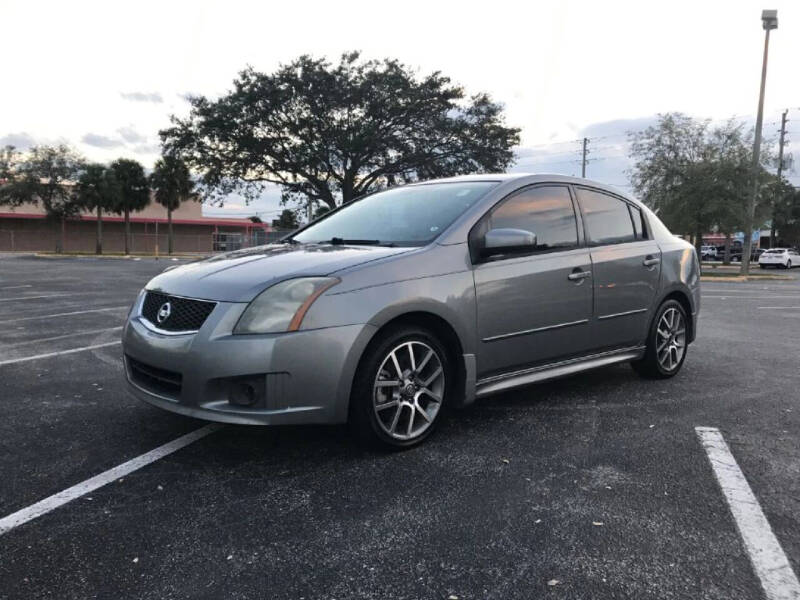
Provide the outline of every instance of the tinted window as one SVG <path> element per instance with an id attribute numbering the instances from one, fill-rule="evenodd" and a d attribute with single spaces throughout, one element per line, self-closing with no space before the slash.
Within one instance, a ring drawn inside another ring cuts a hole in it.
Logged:
<path id="1" fill-rule="evenodd" d="M 537 250 L 561 249 L 575 247 L 578 241 L 576 219 L 568 188 L 561 186 L 546 186 L 532 188 L 521 191 L 502 203 L 499 207 L 494 210 L 490 218 L 489 229 L 506 228 L 521 229 L 537 234 Z"/>
<path id="2" fill-rule="evenodd" d="M 632 221 L 634 226 L 635 236 L 637 240 L 645 239 L 649 239 L 643 219 L 641 210 L 631 205 L 628 205 Z"/>
<path id="3" fill-rule="evenodd" d="M 371 241 L 402 246 L 414 246 L 426 244 L 436 238 L 459 216 L 488 192 L 496 182 L 473 182 L 430 184 L 398 187 L 374 194 L 357 201 L 353 202 L 296 235 L 292 238 L 303 243 L 325 242 L 335 238 Z"/>
<path id="4" fill-rule="evenodd" d="M 587 236 L 592 245 L 599 245 L 620 243 L 634 241 L 636 237 L 627 203 L 606 194 L 584 189 L 578 189 L 578 198 L 583 211 Z"/>

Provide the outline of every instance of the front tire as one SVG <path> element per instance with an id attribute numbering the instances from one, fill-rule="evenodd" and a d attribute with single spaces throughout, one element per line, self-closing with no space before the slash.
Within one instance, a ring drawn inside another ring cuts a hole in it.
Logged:
<path id="1" fill-rule="evenodd" d="M 688 346 L 687 325 L 688 321 L 686 312 L 681 304 L 675 300 L 666 300 L 659 308 L 648 332 L 645 354 L 643 358 L 631 363 L 635 371 L 643 377 L 655 379 L 665 379 L 675 376 L 680 370 L 686 357 Z"/>
<path id="2" fill-rule="evenodd" d="M 409 448 L 422 442 L 433 432 L 443 418 L 448 399 L 455 387 L 452 362 L 444 346 L 433 333 L 422 327 L 409 325 L 392 328 L 380 334 L 368 347 L 356 373 L 350 403 L 350 424 L 358 438 L 372 446 L 395 449 Z"/>

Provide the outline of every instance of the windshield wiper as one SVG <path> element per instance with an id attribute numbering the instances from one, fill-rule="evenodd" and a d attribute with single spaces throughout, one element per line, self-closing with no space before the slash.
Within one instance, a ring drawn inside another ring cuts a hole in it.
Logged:
<path id="1" fill-rule="evenodd" d="M 335 245 L 377 245 L 394 246 L 394 244 L 382 244 L 380 240 L 358 239 L 351 239 L 336 237 L 334 237 L 326 242 Z"/>
<path id="2" fill-rule="evenodd" d="M 291 244 L 295 245 L 296 244 L 300 244 L 300 242 L 292 238 L 287 238 L 280 240 L 280 243 L 287 244 Z"/>

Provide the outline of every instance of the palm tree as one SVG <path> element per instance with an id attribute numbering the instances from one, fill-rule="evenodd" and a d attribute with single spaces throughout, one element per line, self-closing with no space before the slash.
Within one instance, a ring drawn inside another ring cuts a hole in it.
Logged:
<path id="1" fill-rule="evenodd" d="M 96 254 L 102 254 L 102 210 L 113 211 L 119 203 L 119 186 L 113 170 L 100 163 L 93 163 L 86 166 L 78 181 L 77 190 L 79 203 L 82 207 L 96 212 L 97 218 L 96 243 Z"/>
<path id="2" fill-rule="evenodd" d="M 189 200 L 197 200 L 198 196 L 194 188 L 194 183 L 187 165 L 180 159 L 172 155 L 165 155 L 156 162 L 153 172 L 150 177 L 150 185 L 155 194 L 155 200 L 167 209 L 168 219 L 168 254 L 173 254 L 173 241 L 172 212 L 179 207 L 182 202 Z"/>
<path id="3" fill-rule="evenodd" d="M 110 166 L 118 185 L 119 192 L 114 212 L 124 214 L 125 226 L 125 255 L 130 254 L 130 213 L 144 209 L 150 201 L 148 183 L 142 165 L 135 160 L 125 159 L 117 159 Z"/>

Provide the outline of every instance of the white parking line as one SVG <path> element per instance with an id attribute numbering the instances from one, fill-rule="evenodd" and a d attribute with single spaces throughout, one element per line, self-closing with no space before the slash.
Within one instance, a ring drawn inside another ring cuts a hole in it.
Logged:
<path id="1" fill-rule="evenodd" d="M 61 294 L 52 294 L 29 296 L 22 297 L 4 298 L 0 298 L 0 302 L 19 301 L 23 300 L 38 299 L 46 298 L 65 297 L 78 295 L 82 294 L 65 293 Z"/>
<path id="2" fill-rule="evenodd" d="M 760 306 L 756 308 L 758 309 L 767 310 L 788 309 L 792 309 L 796 310 L 800 309 L 800 306 Z"/>
<path id="3" fill-rule="evenodd" d="M 114 345 L 120 344 L 122 340 L 117 340 L 115 341 L 66 350 L 42 354 L 26 357 L 5 360 L 0 362 L 0 366 L 36 360 L 74 353 L 106 347 Z"/>
<path id="4" fill-rule="evenodd" d="M 8 347 L 17 347 L 22 345 L 26 345 L 75 337 L 101 333 L 123 329 L 123 325 L 114 327 L 92 330 L 80 331 L 72 333 L 61 335 L 44 338 L 40 338 L 32 340 L 27 340 L 5 345 Z"/>
<path id="5" fill-rule="evenodd" d="M 48 318 L 75 315 L 87 313 L 111 311 L 117 310 L 128 309 L 130 306 L 115 306 L 117 307 L 112 307 L 93 309 L 87 309 L 78 311 L 57 313 L 44 315 L 25 317 L 7 320 L 0 320 L 0 324 L 13 323 L 21 321 L 25 321 Z"/>
<path id="6" fill-rule="evenodd" d="M 696 432 L 707 454 L 717 480 L 726 499 L 752 564 L 768 600 L 800 600 L 800 585 L 756 498 L 718 429 L 709 427 L 695 427 Z"/>
<path id="7" fill-rule="evenodd" d="M 0 519 L 0 536 L 21 525 L 47 513 L 81 496 L 91 492 L 177 451 L 198 440 L 220 429 L 224 425 L 218 424 L 210 424 L 178 438 L 91 478 L 44 499 L 34 504 Z"/>
<path id="8" fill-rule="evenodd" d="M 26 285 L 22 285 L 6 286 L 0 287 L 0 289 L 4 290 L 13 289 L 28 288 L 33 287 L 33 286 L 29 284 L 24 284 Z"/>

